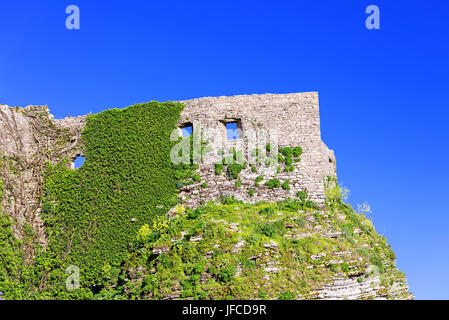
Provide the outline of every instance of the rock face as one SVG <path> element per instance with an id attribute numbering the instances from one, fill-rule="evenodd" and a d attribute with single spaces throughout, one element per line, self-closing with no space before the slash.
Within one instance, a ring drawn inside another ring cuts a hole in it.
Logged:
<path id="1" fill-rule="evenodd" d="M 295 202 L 281 202 L 268 204 L 251 204 L 237 203 L 226 205 L 215 203 L 200 208 L 202 214 L 194 220 L 184 213 L 171 218 L 173 228 L 170 229 L 171 245 L 162 251 L 158 243 L 154 244 L 153 253 L 164 254 L 164 259 L 153 259 L 151 265 L 146 265 L 147 257 L 137 254 L 127 264 L 148 267 L 155 282 L 160 283 L 150 299 L 191 299 L 196 296 L 206 296 L 211 299 L 224 299 L 227 295 L 237 299 L 277 299 L 282 296 L 292 299 L 327 299 L 331 300 L 356 299 L 412 299 L 404 274 L 396 269 L 394 253 L 384 238 L 377 233 L 364 216 L 356 213 L 348 206 L 344 206 L 339 202 L 327 202 L 323 209 L 305 208 Z M 144 283 L 146 274 L 142 273 L 137 277 L 129 277 L 131 288 L 139 287 Z M 165 282 L 168 270 L 192 270 L 192 263 L 185 255 L 195 256 L 195 271 L 172 273 L 169 280 Z M 231 267 L 233 274 L 225 279 L 222 274 Z M 189 238 L 193 230 L 201 234 Z M 192 280 L 199 281 L 192 291 Z M 167 239 L 161 236 L 161 241 L 166 243 Z M 170 261 L 171 265 L 164 265 L 164 261 Z M 199 230 L 198 225 L 204 226 Z"/>
<path id="2" fill-rule="evenodd" d="M 35 237 L 34 241 L 43 245 L 46 245 L 46 238 L 40 215 L 41 210 L 42 184 L 42 173 L 46 162 L 55 162 L 64 158 L 71 159 L 82 153 L 81 132 L 85 121 L 85 117 L 58 120 L 54 120 L 50 114 L 47 106 L 29 106 L 25 108 L 13 108 L 0 104 L 0 177 L 4 183 L 3 211 L 9 214 L 14 223 L 13 226 L 14 232 L 19 239 L 23 239 L 24 235 L 28 226 L 33 229 Z M 32 249 L 27 254 L 28 258 L 32 253 Z"/>

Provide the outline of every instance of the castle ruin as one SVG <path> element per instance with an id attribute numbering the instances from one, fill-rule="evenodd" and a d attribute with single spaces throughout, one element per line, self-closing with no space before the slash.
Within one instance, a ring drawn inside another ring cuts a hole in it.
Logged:
<path id="1" fill-rule="evenodd" d="M 186 202 L 191 205 L 197 205 L 200 200 L 206 201 L 224 196 L 230 196 L 234 195 L 237 199 L 249 202 L 260 201 L 277 201 L 289 197 L 294 198 L 298 190 L 308 191 L 310 199 L 318 203 L 323 203 L 325 198 L 323 179 L 328 176 L 336 177 L 336 165 L 334 152 L 327 147 L 321 139 L 318 92 L 308 92 L 306 93 L 249 95 L 211 97 L 182 101 L 186 105 L 178 125 L 182 127 L 197 122 L 207 138 L 211 139 L 212 151 L 205 162 L 200 165 L 200 174 L 202 178 L 209 186 L 206 190 L 201 190 L 197 184 L 185 187 L 181 191 L 181 195 Z M 258 147 L 260 152 L 265 152 L 265 142 L 273 141 L 278 144 L 278 148 L 300 146 L 303 151 L 299 162 L 295 162 L 293 171 L 276 170 L 276 166 L 267 166 L 262 162 L 254 173 L 249 166 L 240 173 L 241 187 L 235 188 L 235 181 L 229 180 L 224 175 L 215 175 L 214 164 L 220 161 L 220 149 L 227 154 L 232 148 L 245 151 L 244 160 L 250 163 L 257 161 L 257 157 L 254 153 L 254 146 Z M 275 178 L 281 181 L 289 181 L 291 186 L 290 190 L 276 189 L 269 189 L 262 186 L 254 189 L 254 181 L 259 176 L 264 176 L 261 185 L 267 180 Z M 237 128 L 238 134 L 237 139 L 230 139 L 226 134 L 226 123 L 234 123 Z M 254 196 L 250 196 L 247 191 L 253 187 L 255 192 Z M 277 136 L 270 140 L 267 136 L 273 136 L 273 132 Z M 264 137 L 260 137 L 261 133 L 266 133 Z M 254 142 L 254 138 L 261 140 Z"/>
<path id="2" fill-rule="evenodd" d="M 335 154 L 321 140 L 318 92 L 306 93 L 246 95 L 215 97 L 210 97 L 181 101 L 185 106 L 178 123 L 180 129 L 190 126 L 201 129 L 212 148 L 205 161 L 199 165 L 200 182 L 184 186 L 180 190 L 180 196 L 184 205 L 196 207 L 202 202 L 228 196 L 249 202 L 262 201 L 277 201 L 290 197 L 294 198 L 298 191 L 307 191 L 310 199 L 318 203 L 323 203 L 325 198 L 323 179 L 328 176 L 336 176 Z M 62 119 L 53 119 L 47 106 L 29 106 L 22 108 L 0 105 L 0 149 L 2 158 L 9 161 L 11 168 L 16 167 L 19 173 L 15 174 L 13 170 L 3 170 L 0 177 L 6 186 L 3 197 L 3 208 L 16 221 L 14 231 L 18 237 L 22 239 L 22 226 L 26 223 L 31 226 L 42 243 L 46 241 L 41 217 L 42 173 L 46 161 L 56 162 L 63 158 L 68 158 L 73 162 L 77 157 L 84 155 L 84 147 L 81 137 L 87 116 L 69 117 Z M 236 188 L 236 182 L 223 174 L 217 175 L 213 164 L 221 160 L 217 151 L 229 152 L 230 149 L 244 150 L 251 157 L 251 132 L 275 134 L 278 148 L 300 146 L 303 151 L 298 162 L 294 162 L 290 171 L 280 170 L 275 166 L 267 166 L 263 163 L 255 170 L 248 166 L 239 173 L 240 186 Z M 275 178 L 282 182 L 289 181 L 291 187 L 287 190 L 281 188 L 271 189 L 264 186 L 264 182 Z M 228 138 L 226 128 L 231 122 L 237 130 L 237 136 Z M 259 186 L 255 186 L 255 179 L 260 176 L 264 176 Z M 64 143 L 61 143 L 61 132 L 64 132 Z M 247 192 L 253 188 L 253 196 Z M 213 136 L 207 136 L 212 131 Z M 208 187 L 202 188 L 205 183 Z"/>

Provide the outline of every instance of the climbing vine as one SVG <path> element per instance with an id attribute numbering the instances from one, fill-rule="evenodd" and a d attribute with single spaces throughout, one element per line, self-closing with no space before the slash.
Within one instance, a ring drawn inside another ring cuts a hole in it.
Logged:
<path id="1" fill-rule="evenodd" d="M 97 286 L 96 280 L 100 277 L 105 265 L 119 265 L 125 257 L 132 239 L 141 226 L 164 214 L 177 203 L 176 183 L 180 168 L 175 169 L 170 160 L 170 150 L 178 141 L 170 141 L 170 134 L 175 127 L 183 108 L 183 104 L 170 102 L 163 103 L 151 102 L 131 106 L 123 110 L 113 109 L 89 116 L 83 136 L 86 160 L 83 166 L 76 170 L 69 169 L 65 160 L 55 165 L 49 164 L 46 169 L 44 181 L 45 197 L 43 214 L 49 236 L 49 249 L 61 259 L 64 266 L 73 264 L 80 268 L 81 283 L 86 286 Z"/>

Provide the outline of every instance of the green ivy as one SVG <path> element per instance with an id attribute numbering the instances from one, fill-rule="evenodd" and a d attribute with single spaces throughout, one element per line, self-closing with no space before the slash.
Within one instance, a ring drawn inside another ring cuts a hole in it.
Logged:
<path id="1" fill-rule="evenodd" d="M 120 264 L 126 256 L 129 245 L 140 226 L 149 223 L 156 217 L 164 214 L 176 203 L 177 197 L 176 187 L 180 185 L 180 179 L 185 178 L 189 165 L 173 166 L 170 160 L 170 150 L 179 141 L 170 141 L 170 135 L 175 128 L 183 107 L 181 103 L 165 102 L 167 103 L 152 102 L 131 106 L 122 110 L 112 109 L 88 117 L 84 136 L 86 160 L 83 166 L 77 170 L 68 170 L 66 161 L 62 161 L 56 165 L 48 165 L 44 181 L 47 202 L 55 204 L 53 208 L 47 215 L 45 221 L 49 236 L 49 249 L 62 259 L 64 265 L 74 264 L 80 268 L 83 285 L 90 286 L 97 284 L 105 264 L 116 265 Z"/>

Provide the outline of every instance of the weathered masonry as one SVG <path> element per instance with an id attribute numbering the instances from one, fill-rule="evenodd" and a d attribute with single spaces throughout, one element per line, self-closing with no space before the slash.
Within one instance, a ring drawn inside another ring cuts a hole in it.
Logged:
<path id="1" fill-rule="evenodd" d="M 179 124 L 180 128 L 188 128 L 184 135 L 188 134 L 198 126 L 212 148 L 200 165 L 199 171 L 202 181 L 183 187 L 180 194 L 185 203 L 194 206 L 203 201 L 233 195 L 238 199 L 250 202 L 259 201 L 275 201 L 294 196 L 299 190 L 307 191 L 311 200 L 323 204 L 325 196 L 323 178 L 336 175 L 336 167 L 334 153 L 321 141 L 318 92 L 308 92 L 306 93 L 250 95 L 211 97 L 182 101 L 185 105 Z M 266 166 L 263 158 L 254 155 L 254 146 L 258 147 L 259 151 L 264 152 L 265 142 L 278 142 L 278 148 L 300 146 L 303 151 L 299 162 L 293 162 L 294 171 L 286 171 L 280 162 L 278 166 Z M 235 179 L 230 179 L 224 174 L 216 174 L 215 165 L 233 148 L 244 151 L 246 166 L 239 174 L 237 188 Z M 277 179 L 282 183 L 289 180 L 290 189 L 276 188 L 270 189 L 263 184 L 271 179 Z M 258 177 L 264 177 L 260 182 L 254 183 Z M 207 188 L 200 187 L 205 183 Z"/>
<path id="2" fill-rule="evenodd" d="M 199 165 L 198 173 L 202 180 L 180 188 L 180 196 L 184 204 L 194 206 L 206 201 L 232 195 L 239 199 L 250 202 L 282 200 L 286 197 L 294 197 L 299 190 L 308 191 L 310 199 L 322 204 L 325 197 L 323 178 L 327 176 L 335 176 L 336 172 L 334 153 L 321 141 L 318 95 L 315 91 L 306 93 L 249 95 L 226 97 L 209 97 L 183 101 L 185 106 L 178 123 L 180 129 L 186 137 L 199 128 L 207 141 L 211 150 Z M 87 116 L 71 117 L 55 120 L 46 106 L 28 106 L 24 108 L 16 108 L 0 105 L 0 158 L 9 162 L 0 173 L 0 177 L 5 185 L 2 204 L 3 210 L 13 216 L 15 233 L 22 239 L 22 226 L 26 223 L 34 229 L 39 240 L 45 242 L 44 230 L 41 217 L 42 177 L 41 173 L 47 160 L 55 163 L 66 157 L 72 162 L 79 156 L 84 156 L 84 148 L 80 134 L 85 126 Z M 298 162 L 293 162 L 288 171 L 281 164 L 267 166 L 263 157 L 253 155 L 255 145 L 264 150 L 267 142 L 274 142 L 273 147 L 302 147 L 302 153 Z M 246 166 L 239 173 L 238 178 L 232 179 L 225 173 L 217 174 L 215 165 L 233 149 L 244 151 Z M 277 179 L 282 183 L 289 182 L 289 188 L 278 187 L 270 189 L 263 184 L 271 179 Z M 17 173 L 11 168 L 19 168 Z"/>

